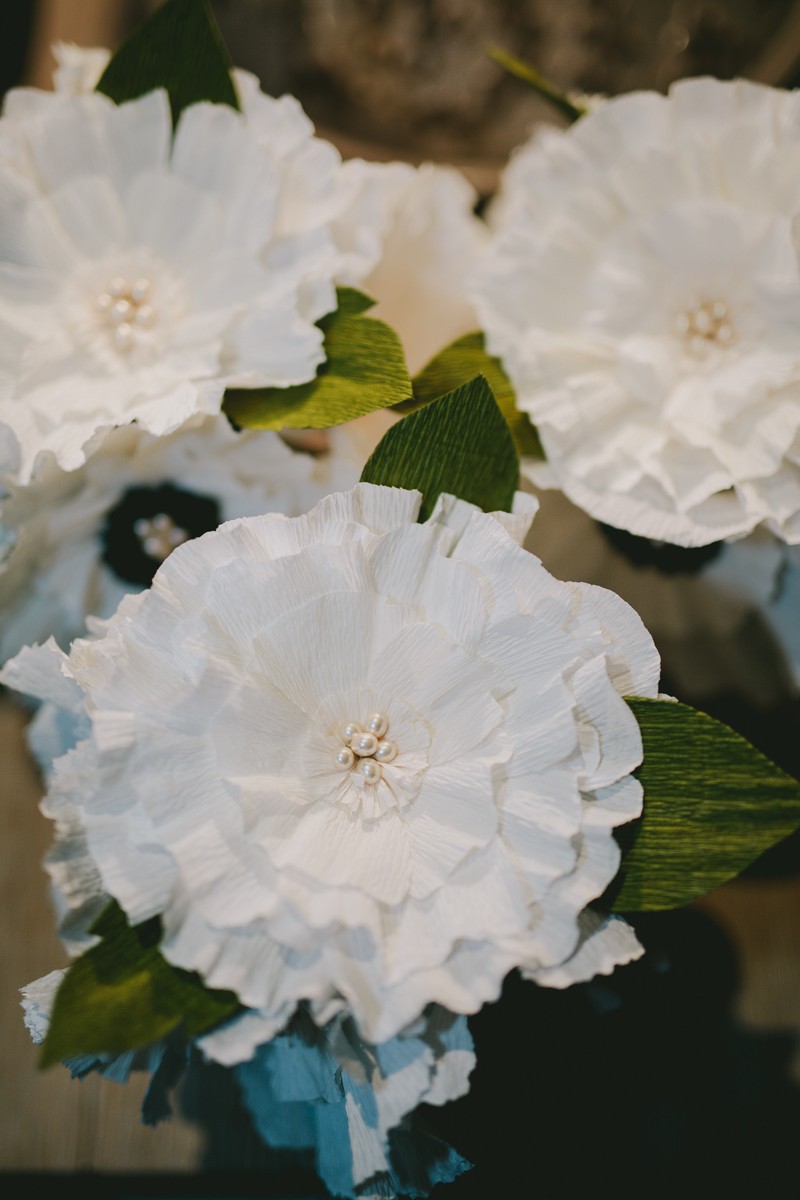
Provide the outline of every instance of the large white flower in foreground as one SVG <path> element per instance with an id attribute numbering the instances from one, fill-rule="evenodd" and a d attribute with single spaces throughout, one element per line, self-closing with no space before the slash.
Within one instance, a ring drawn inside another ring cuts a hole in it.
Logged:
<path id="1" fill-rule="evenodd" d="M 194 415 L 218 413 L 225 387 L 286 386 L 310 380 L 323 359 L 322 334 L 314 322 L 335 307 L 335 280 L 343 259 L 331 230 L 341 212 L 340 157 L 334 146 L 313 136 L 313 127 L 294 98 L 264 96 L 251 76 L 236 72 L 243 112 L 202 102 L 183 111 L 173 138 L 167 93 L 159 89 L 119 107 L 99 93 L 74 94 L 15 89 L 7 95 L 0 124 L 0 375 L 0 472 L 27 483 L 43 454 L 52 453 L 64 470 L 77 469 L 111 427 L 134 422 L 152 434 L 168 434 Z"/>
<path id="2" fill-rule="evenodd" d="M 161 914 L 164 956 L 175 965 L 199 972 L 210 987 L 231 989 L 277 1033 L 303 1000 L 320 1026 L 346 1009 L 366 1040 L 384 1042 L 417 1018 L 429 1002 L 466 1015 L 497 996 L 510 969 L 557 987 L 637 957 L 642 949 L 624 922 L 597 917 L 590 908 L 619 869 L 614 828 L 640 814 L 643 795 L 633 773 L 643 755 L 639 730 L 623 695 L 657 695 L 659 661 L 652 640 L 632 608 L 604 589 L 556 581 L 520 544 L 531 515 L 490 515 L 444 499 L 429 522 L 418 524 L 419 493 L 362 484 L 325 498 L 305 517 L 244 517 L 179 547 L 166 559 L 149 590 L 129 597 L 92 637 L 75 640 L 60 669 L 81 690 L 91 733 L 54 764 L 45 805 L 49 815 L 68 814 L 78 875 L 92 863 L 99 885 L 137 923 Z M 70 884 L 70 847 L 64 846 L 61 869 Z"/>
<path id="3" fill-rule="evenodd" d="M 113 430 L 83 466 L 67 473 L 50 460 L 28 485 L 10 485 L 8 497 L 0 500 L 0 520 L 8 541 L 0 553 L 0 663 L 28 644 L 45 641 L 51 634 L 63 646 L 86 630 L 87 617 L 109 617 L 124 595 L 149 585 L 158 566 L 176 545 L 235 517 L 276 510 L 292 517 L 308 510 L 325 494 L 354 486 L 362 465 L 356 444 L 345 428 L 329 432 L 326 452 L 315 456 L 290 449 L 275 431 L 234 431 L 225 415 L 193 418 L 175 432 L 158 437 L 133 424 Z"/>
<path id="4" fill-rule="evenodd" d="M 763 523 L 787 542 L 800 542 L 800 275 L 797 238 L 800 215 L 800 91 L 698 77 L 673 84 L 667 96 L 640 91 L 605 101 L 563 133 L 545 128 L 511 158 L 490 218 L 494 236 L 472 291 L 490 351 L 500 356 L 517 392 L 519 405 L 537 425 L 547 457 L 546 467 L 525 466 L 540 483 L 558 487 L 596 519 L 643 536 L 693 547 L 743 535 Z"/>

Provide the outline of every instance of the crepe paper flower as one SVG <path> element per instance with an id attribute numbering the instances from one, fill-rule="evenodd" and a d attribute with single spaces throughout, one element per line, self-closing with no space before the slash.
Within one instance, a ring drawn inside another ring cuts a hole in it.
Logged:
<path id="1" fill-rule="evenodd" d="M 313 136 L 313 127 L 294 97 L 273 98 L 260 93 L 254 78 L 237 71 L 243 113 L 224 105 L 196 104 L 183 111 L 173 138 L 167 93 L 159 89 L 118 107 L 99 93 L 72 95 L 17 88 L 7 94 L 0 126 L 0 178 L 4 191 L 0 272 L 0 472 L 27 484 L 50 453 L 65 471 L 79 468 L 112 427 L 132 423 L 157 436 L 172 432 L 194 415 L 218 413 L 226 387 L 289 386 L 311 380 L 324 357 L 319 318 L 336 308 L 335 277 L 343 261 L 330 230 L 343 202 L 338 180 L 342 160 L 333 145 Z"/>
<path id="2" fill-rule="evenodd" d="M 324 455 L 293 452 L 276 432 L 234 430 L 225 416 L 195 417 L 175 432 L 158 437 L 133 424 L 113 430 L 83 466 L 67 473 L 50 460 L 28 485 L 10 485 L 8 498 L 0 501 L 0 519 L 10 542 L 0 554 L 0 661 L 5 661 L 27 644 L 45 641 L 51 634 L 65 648 L 72 638 L 86 632 L 87 616 L 109 617 L 125 594 L 148 586 L 158 566 L 177 544 L 235 517 L 273 510 L 292 516 L 305 512 L 326 493 L 350 488 L 357 482 L 362 465 L 358 445 L 346 429 L 329 431 Z"/>
<path id="3" fill-rule="evenodd" d="M 524 464 L 527 475 L 544 486 L 556 487 L 597 520 L 641 536 L 693 548 L 741 536 L 763 524 L 786 542 L 800 542 L 800 362 L 795 337 L 800 311 L 796 218 L 800 211 L 800 92 L 751 83 L 699 78 L 680 80 L 664 95 L 642 91 L 607 100 L 563 132 L 544 127 L 515 153 L 504 172 L 499 197 L 487 216 L 493 235 L 471 290 L 490 353 L 499 356 L 516 390 L 518 403 L 537 427 L 548 462 Z"/>
<path id="4" fill-rule="evenodd" d="M 788 547 L 764 528 L 740 539 L 691 548 L 649 541 L 597 522 L 555 489 L 538 492 L 541 508 L 525 544 L 557 578 L 578 580 L 603 586 L 623 598 L 637 611 L 659 648 L 663 674 L 683 700 L 700 701 L 729 690 L 758 703 L 772 703 L 787 694 L 787 669 L 776 641 L 770 656 L 768 639 L 755 633 L 768 627 L 770 610 L 778 593 Z"/>
<path id="5" fill-rule="evenodd" d="M 342 187 L 348 190 L 343 217 L 333 230 L 342 249 L 350 243 L 356 282 L 378 302 L 370 314 L 388 323 L 400 335 L 411 374 L 419 370 L 441 347 L 475 328 L 478 320 L 467 293 L 467 284 L 476 267 L 489 234 L 484 223 L 475 213 L 479 193 L 457 168 L 427 162 L 415 167 L 405 163 L 370 163 L 355 159 L 343 164 Z"/>
<path id="6" fill-rule="evenodd" d="M 571 959 L 582 936 L 581 916 L 615 875 L 621 858 L 612 831 L 641 812 L 639 728 L 622 695 L 657 696 L 659 660 L 651 638 L 632 608 L 604 589 L 556 581 L 520 544 L 531 520 L 520 492 L 520 515 L 490 514 L 444 499 L 426 524 L 417 523 L 420 493 L 361 484 L 324 498 L 308 515 L 244 517 L 177 548 L 160 567 L 149 590 L 128 597 L 95 635 L 74 641 L 60 668 L 82 691 L 92 733 L 53 765 L 44 811 L 67 813 L 75 838 L 76 874 L 92 862 L 103 890 L 117 900 L 133 925 L 160 915 L 166 961 L 201 975 L 208 987 L 229 989 L 280 1032 L 302 1000 L 319 1026 L 347 1010 L 365 1040 L 389 1041 L 433 1003 L 466 1015 L 498 996 L 505 975 L 515 967 L 532 980 Z M 83 884 L 69 880 L 70 845 L 59 864 L 79 906 L 85 899 Z"/>

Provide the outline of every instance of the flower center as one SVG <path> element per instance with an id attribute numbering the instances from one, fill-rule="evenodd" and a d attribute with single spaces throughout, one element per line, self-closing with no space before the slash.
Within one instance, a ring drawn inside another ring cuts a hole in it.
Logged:
<path id="1" fill-rule="evenodd" d="M 213 497 L 185 490 L 168 483 L 152 486 L 142 485 L 129 488 L 109 511 L 100 534 L 103 560 L 123 582 L 148 587 L 158 567 L 178 545 L 217 527 L 222 516 L 219 504 Z"/>
<path id="2" fill-rule="evenodd" d="M 141 332 L 152 327 L 157 314 L 151 304 L 153 287 L 150 280 L 143 276 L 131 281 L 123 276 L 115 276 L 96 298 L 95 307 L 115 348 L 122 352 L 130 350 Z"/>
<path id="3" fill-rule="evenodd" d="M 735 333 L 727 303 L 721 299 L 699 299 L 691 302 L 689 306 L 676 316 L 674 324 L 675 332 L 682 340 L 687 350 L 695 357 L 703 357 L 713 345 L 725 349 L 736 341 Z"/>
<path id="4" fill-rule="evenodd" d="M 386 739 L 389 723 L 387 716 L 379 711 L 371 714 L 363 725 L 356 722 L 348 722 L 341 730 L 342 743 L 335 755 L 336 766 L 343 771 L 351 772 L 362 782 L 369 785 L 377 784 L 383 776 L 382 764 L 390 763 L 398 756 L 398 745 L 393 741 Z"/>
<path id="5" fill-rule="evenodd" d="M 176 524 L 172 517 L 162 511 L 151 518 L 140 518 L 133 523 L 133 531 L 140 541 L 145 554 L 163 563 L 175 547 L 188 540 L 190 536 L 188 531 Z"/>

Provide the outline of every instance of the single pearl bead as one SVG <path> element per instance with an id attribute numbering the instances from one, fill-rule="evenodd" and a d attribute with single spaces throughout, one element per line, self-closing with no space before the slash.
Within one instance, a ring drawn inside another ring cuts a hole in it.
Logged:
<path id="1" fill-rule="evenodd" d="M 99 312 L 106 312 L 111 308 L 112 302 L 112 296 L 107 292 L 102 292 L 97 298 L 96 305 Z"/>
<path id="2" fill-rule="evenodd" d="M 366 732 L 361 732 L 351 738 L 350 745 L 357 756 L 362 757 L 372 756 L 378 748 L 378 740 L 373 733 Z"/>
<path id="3" fill-rule="evenodd" d="M 113 338 L 115 346 L 119 349 L 124 350 L 130 347 L 132 339 L 132 329 L 129 323 L 123 322 L 116 327 Z"/>
<path id="4" fill-rule="evenodd" d="M 122 298 L 115 301 L 111 310 L 111 319 L 116 323 L 120 323 L 126 321 L 131 316 L 132 310 L 132 306 L 127 299 Z"/>
<path id="5" fill-rule="evenodd" d="M 335 760 L 338 767 L 343 770 L 350 770 L 353 766 L 355 762 L 355 753 L 347 746 L 340 747 L 335 756 Z"/>
<path id="6" fill-rule="evenodd" d="M 398 747 L 396 743 L 389 740 L 381 742 L 376 749 L 374 757 L 380 762 L 387 763 L 393 761 L 396 757 L 398 753 Z"/>
<path id="7" fill-rule="evenodd" d="M 133 301 L 140 303 L 146 298 L 150 290 L 150 281 L 143 277 L 136 280 L 130 291 L 130 295 Z"/>
<path id="8" fill-rule="evenodd" d="M 341 736 L 343 741 L 346 746 L 350 745 L 352 739 L 357 735 L 362 732 L 361 726 L 353 722 L 350 722 L 343 727 L 341 731 Z"/>
<path id="9" fill-rule="evenodd" d="M 387 732 L 389 725 L 388 718 L 384 713 L 376 712 L 371 714 L 365 726 L 366 730 L 374 734 L 377 738 L 381 738 Z"/>
<path id="10" fill-rule="evenodd" d="M 117 276 L 112 279 L 109 286 L 109 292 L 114 297 L 124 296 L 128 291 L 128 285 L 123 276 Z"/>
<path id="11" fill-rule="evenodd" d="M 375 785 L 382 777 L 382 770 L 380 765 L 374 759 L 368 758 L 364 758 L 359 761 L 356 770 L 358 775 L 362 778 L 365 783 Z"/>

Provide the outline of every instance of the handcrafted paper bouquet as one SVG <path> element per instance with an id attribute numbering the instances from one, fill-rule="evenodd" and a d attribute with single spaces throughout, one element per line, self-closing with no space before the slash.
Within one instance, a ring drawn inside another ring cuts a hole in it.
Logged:
<path id="1" fill-rule="evenodd" d="M 468 1147 L 452 1147 L 418 1121 L 418 1110 L 465 1095 L 476 1060 L 469 1022 L 517 972 L 530 988 L 563 989 L 620 970 L 644 953 L 628 915 L 683 906 L 730 879 L 800 825 L 800 785 L 724 724 L 662 692 L 660 653 L 640 613 L 611 589 L 554 575 L 530 547 L 544 518 L 533 485 L 552 487 L 620 534 L 688 547 L 758 541 L 753 595 L 767 594 L 788 545 L 800 540 L 793 219 L 799 209 L 795 96 L 709 80 L 684 84 L 669 96 L 609 100 L 517 157 L 486 226 L 471 212 L 469 188 L 446 169 L 340 160 L 290 97 L 274 99 L 230 65 L 202 2 L 169 0 L 114 57 L 80 60 L 56 92 L 12 91 L 0 125 L 3 197 L 0 281 L 2 682 L 30 704 L 29 744 L 41 769 L 54 839 L 45 864 L 67 965 L 22 988 L 26 1022 L 47 1066 L 124 1081 L 136 1070 L 152 1076 L 141 1116 L 150 1124 L 169 1116 L 171 1091 L 194 1060 L 217 1063 L 231 1073 L 264 1144 L 307 1154 L 333 1196 L 425 1195 L 469 1169 Z M 731 146 L 745 138 L 763 166 L 757 197 Z M 364 452 L 362 416 L 384 413 L 384 435 Z M 414 336 L 442 332 L 410 377 Z M 711 145 L 730 174 L 723 188 L 708 164 Z M 429 265 L 450 255 L 454 274 L 433 280 Z M 624 135 L 631 105 L 642 140 Z M 419 329 L 424 304 L 441 319 Z"/>

